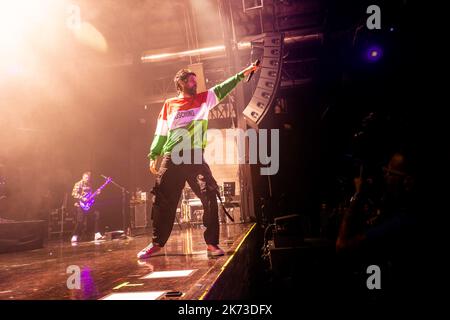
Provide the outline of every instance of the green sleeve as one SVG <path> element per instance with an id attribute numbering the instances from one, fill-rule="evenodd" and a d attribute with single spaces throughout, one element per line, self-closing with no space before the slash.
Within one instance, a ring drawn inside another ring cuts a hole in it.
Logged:
<path id="1" fill-rule="evenodd" d="M 149 155 L 148 153 L 148 158 L 151 160 L 155 160 L 157 156 L 161 155 L 164 145 L 167 139 L 167 136 L 157 135 L 155 135 L 153 141 L 151 145 Z"/>
<path id="2" fill-rule="evenodd" d="M 216 96 L 219 101 L 223 100 L 236 86 L 240 81 L 244 79 L 244 75 L 243 70 L 235 75 L 229 78 L 220 84 L 217 85 L 213 87 L 214 92 Z"/>

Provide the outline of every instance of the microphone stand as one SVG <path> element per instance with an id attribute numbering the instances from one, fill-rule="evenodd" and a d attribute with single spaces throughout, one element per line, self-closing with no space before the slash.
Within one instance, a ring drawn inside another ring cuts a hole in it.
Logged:
<path id="1" fill-rule="evenodd" d="M 232 222 L 234 222 L 234 218 L 230 215 L 226 209 L 226 208 L 223 202 L 222 201 L 221 196 L 219 190 L 216 190 L 216 195 L 220 202 L 222 206 L 222 208 L 224 212 Z"/>
<path id="2" fill-rule="evenodd" d="M 126 208 L 125 210 L 126 202 L 126 196 L 127 192 L 129 195 L 129 191 L 125 190 L 127 189 L 121 185 L 117 183 L 113 180 L 111 180 L 111 183 L 120 189 L 121 189 L 122 195 L 122 213 L 123 231 L 126 232 L 126 223 L 125 214 Z M 104 178 L 108 178 L 103 175 L 100 175 Z"/>

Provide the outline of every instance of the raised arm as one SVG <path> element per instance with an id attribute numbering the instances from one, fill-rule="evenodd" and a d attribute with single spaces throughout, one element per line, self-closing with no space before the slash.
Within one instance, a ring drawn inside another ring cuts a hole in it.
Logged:
<path id="1" fill-rule="evenodd" d="M 236 86 L 242 80 L 253 71 L 255 71 L 261 67 L 254 65 L 256 64 L 252 64 L 245 68 L 233 76 L 229 78 L 223 82 L 215 86 L 208 90 L 208 99 L 207 104 L 210 109 L 214 107 L 230 93 Z"/>

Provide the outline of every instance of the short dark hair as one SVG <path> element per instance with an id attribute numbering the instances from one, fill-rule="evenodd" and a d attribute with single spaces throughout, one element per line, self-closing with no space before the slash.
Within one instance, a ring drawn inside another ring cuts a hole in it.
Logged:
<path id="1" fill-rule="evenodd" d="M 83 172 L 82 176 L 87 175 L 91 176 L 91 172 L 89 171 L 85 171 L 87 172 Z"/>
<path id="2" fill-rule="evenodd" d="M 192 75 L 196 76 L 196 74 L 190 70 L 188 69 L 180 69 L 176 74 L 174 78 L 174 82 L 177 90 L 177 92 L 181 92 L 183 88 L 181 86 L 179 83 L 180 80 L 184 82 L 187 80 L 190 75 Z"/>

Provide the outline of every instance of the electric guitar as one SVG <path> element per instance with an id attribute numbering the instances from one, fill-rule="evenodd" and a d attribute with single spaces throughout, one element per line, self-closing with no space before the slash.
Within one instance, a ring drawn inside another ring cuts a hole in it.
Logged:
<path id="1" fill-rule="evenodd" d="M 87 199 L 84 201 L 81 199 L 80 198 L 79 204 L 81 209 L 86 212 L 90 210 L 93 205 L 95 201 L 95 198 L 106 185 L 112 181 L 112 178 L 109 177 L 103 185 L 98 188 L 95 192 L 86 194 L 83 198 Z"/>

